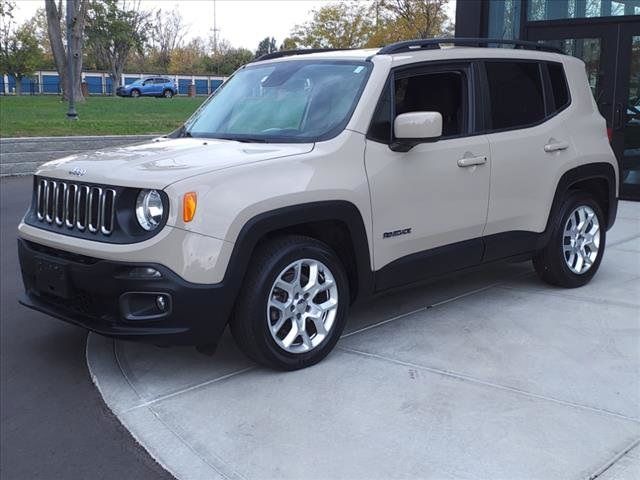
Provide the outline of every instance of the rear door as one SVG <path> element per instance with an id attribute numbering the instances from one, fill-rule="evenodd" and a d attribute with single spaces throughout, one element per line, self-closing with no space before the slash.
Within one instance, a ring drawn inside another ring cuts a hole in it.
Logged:
<path id="1" fill-rule="evenodd" d="M 366 143 L 366 169 L 369 181 L 373 214 L 374 256 L 377 289 L 381 290 L 430 276 L 479 263 L 482 256 L 482 233 L 486 219 L 490 177 L 490 153 L 487 136 L 476 133 L 475 89 L 477 72 L 471 63 L 457 62 L 437 65 L 405 68 L 393 72 L 375 113 Z M 395 115 L 414 111 L 439 111 L 443 117 L 443 136 L 434 142 L 422 143 L 403 153 L 391 150 L 388 145 L 394 140 L 392 126 Z"/>
<path id="2" fill-rule="evenodd" d="M 535 244 L 536 233 L 544 231 L 558 180 L 575 151 L 568 126 L 570 121 L 568 108 L 570 100 L 562 63 L 515 59 L 496 59 L 483 62 L 486 121 L 492 160 L 491 185 L 487 223 L 484 234 L 486 246 L 485 260 L 490 260 L 532 249 Z"/>
<path id="3" fill-rule="evenodd" d="M 141 88 L 141 93 L 144 95 L 151 95 L 153 92 L 154 87 L 153 78 L 147 78 L 142 81 Z"/>
<path id="4" fill-rule="evenodd" d="M 155 85 L 154 94 L 158 95 L 162 94 L 165 88 L 167 82 L 167 78 L 156 78 L 155 81 Z"/>

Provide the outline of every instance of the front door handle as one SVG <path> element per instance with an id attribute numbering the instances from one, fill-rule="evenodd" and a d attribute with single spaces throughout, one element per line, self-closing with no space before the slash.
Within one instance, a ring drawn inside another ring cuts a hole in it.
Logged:
<path id="1" fill-rule="evenodd" d="M 458 166 L 461 167 L 470 167 L 472 166 L 485 164 L 487 161 L 487 157 L 485 156 L 478 156 L 474 157 L 462 158 L 457 161 Z"/>
<path id="2" fill-rule="evenodd" d="M 566 142 L 551 142 L 553 143 L 549 143 L 544 146 L 544 151 L 548 153 L 556 152 L 557 151 L 566 150 L 569 146 L 570 145 Z"/>

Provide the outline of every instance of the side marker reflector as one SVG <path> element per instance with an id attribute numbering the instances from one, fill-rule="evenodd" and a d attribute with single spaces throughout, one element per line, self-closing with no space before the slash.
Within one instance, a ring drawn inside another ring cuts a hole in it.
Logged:
<path id="1" fill-rule="evenodd" d="M 183 200 L 183 219 L 184 223 L 192 221 L 195 215 L 197 206 L 197 196 L 196 192 L 189 192 L 184 195 Z"/>

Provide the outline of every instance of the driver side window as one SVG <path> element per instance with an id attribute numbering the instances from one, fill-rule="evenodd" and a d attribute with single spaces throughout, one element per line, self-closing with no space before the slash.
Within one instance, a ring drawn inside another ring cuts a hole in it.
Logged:
<path id="1" fill-rule="evenodd" d="M 467 84 L 465 72 L 452 70 L 429 73 L 411 74 L 400 74 L 394 78 L 392 87 L 388 84 L 380 99 L 369 129 L 368 139 L 384 143 L 390 143 L 393 138 L 393 117 L 404 113 L 415 112 L 428 112 L 432 111 L 441 113 L 443 118 L 443 133 L 442 138 L 454 137 L 467 134 Z"/>

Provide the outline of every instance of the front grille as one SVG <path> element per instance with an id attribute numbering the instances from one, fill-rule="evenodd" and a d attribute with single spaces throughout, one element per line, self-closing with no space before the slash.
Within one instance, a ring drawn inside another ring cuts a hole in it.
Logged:
<path id="1" fill-rule="evenodd" d="M 114 189 L 50 179 L 37 179 L 35 206 L 37 221 L 82 232 L 86 231 L 94 234 L 111 235 L 114 229 L 115 215 L 116 193 Z"/>

